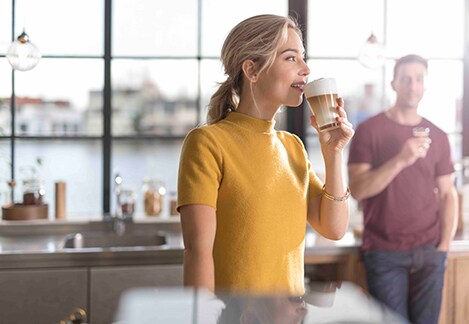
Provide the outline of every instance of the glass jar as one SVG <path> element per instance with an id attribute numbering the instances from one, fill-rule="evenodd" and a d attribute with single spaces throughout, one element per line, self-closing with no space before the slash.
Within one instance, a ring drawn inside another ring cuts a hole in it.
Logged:
<path id="1" fill-rule="evenodd" d="M 164 196 L 166 192 L 166 189 L 163 182 L 159 180 L 153 179 L 146 179 L 143 186 L 144 198 L 144 208 L 146 216 L 156 216 L 160 215 L 163 209 L 163 202 Z"/>
<path id="2" fill-rule="evenodd" d="M 170 194 L 170 216 L 175 216 L 179 215 L 178 211 L 177 210 L 177 194 L 175 191 L 171 191 Z"/>
<path id="3" fill-rule="evenodd" d="M 121 214 L 124 219 L 131 219 L 133 216 L 135 211 L 136 195 L 135 191 L 131 189 L 121 189 L 118 195 L 119 202 L 118 206 L 120 214 Z"/>
<path id="4" fill-rule="evenodd" d="M 41 205 L 44 203 L 44 199 L 45 193 L 44 184 L 42 180 L 37 178 L 33 178 L 29 179 L 25 179 L 23 182 L 23 205 Z"/>

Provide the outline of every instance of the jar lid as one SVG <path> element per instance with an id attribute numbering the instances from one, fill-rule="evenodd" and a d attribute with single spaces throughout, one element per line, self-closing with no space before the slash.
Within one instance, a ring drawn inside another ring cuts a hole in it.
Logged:
<path id="1" fill-rule="evenodd" d="M 146 178 L 143 180 L 144 184 L 160 186 L 164 186 L 165 185 L 164 181 L 163 181 L 159 179 L 150 178 Z"/>
<path id="2" fill-rule="evenodd" d="M 27 179 L 24 179 L 23 181 L 23 185 L 41 185 L 45 182 L 42 179 L 38 178 L 31 178 Z"/>

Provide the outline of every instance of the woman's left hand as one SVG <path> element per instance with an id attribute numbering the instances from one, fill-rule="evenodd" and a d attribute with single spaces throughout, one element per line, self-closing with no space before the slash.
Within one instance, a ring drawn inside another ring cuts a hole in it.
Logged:
<path id="1" fill-rule="evenodd" d="M 354 130 L 352 124 L 348 121 L 346 112 L 344 108 L 344 102 L 342 98 L 337 99 L 338 106 L 336 108 L 339 116 L 335 118 L 339 126 L 338 128 L 332 130 L 320 132 L 317 123 L 315 116 L 311 116 L 311 124 L 317 131 L 319 135 L 319 140 L 323 151 L 325 150 L 332 153 L 342 151 L 352 138 L 354 134 Z"/>

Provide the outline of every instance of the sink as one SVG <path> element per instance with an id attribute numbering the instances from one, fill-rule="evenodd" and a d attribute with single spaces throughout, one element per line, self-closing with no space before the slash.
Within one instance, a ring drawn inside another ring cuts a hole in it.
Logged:
<path id="1" fill-rule="evenodd" d="M 160 233 L 158 234 L 152 233 L 154 234 L 139 234 L 135 233 L 119 235 L 112 233 L 76 233 L 66 237 L 63 243 L 63 248 L 67 249 L 96 248 L 126 247 L 158 246 L 166 244 L 166 237 Z"/>

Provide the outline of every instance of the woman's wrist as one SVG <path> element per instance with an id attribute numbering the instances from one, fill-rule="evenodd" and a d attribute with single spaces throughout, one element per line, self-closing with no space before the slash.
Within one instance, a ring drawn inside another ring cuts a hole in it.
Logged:
<path id="1" fill-rule="evenodd" d="M 340 196 L 336 196 L 331 194 L 326 191 L 326 185 L 324 184 L 322 188 L 322 193 L 323 197 L 331 201 L 343 202 L 344 201 L 348 200 L 349 197 L 351 192 L 350 191 L 350 187 L 349 189 L 348 185 L 345 192 L 346 193 Z"/>

